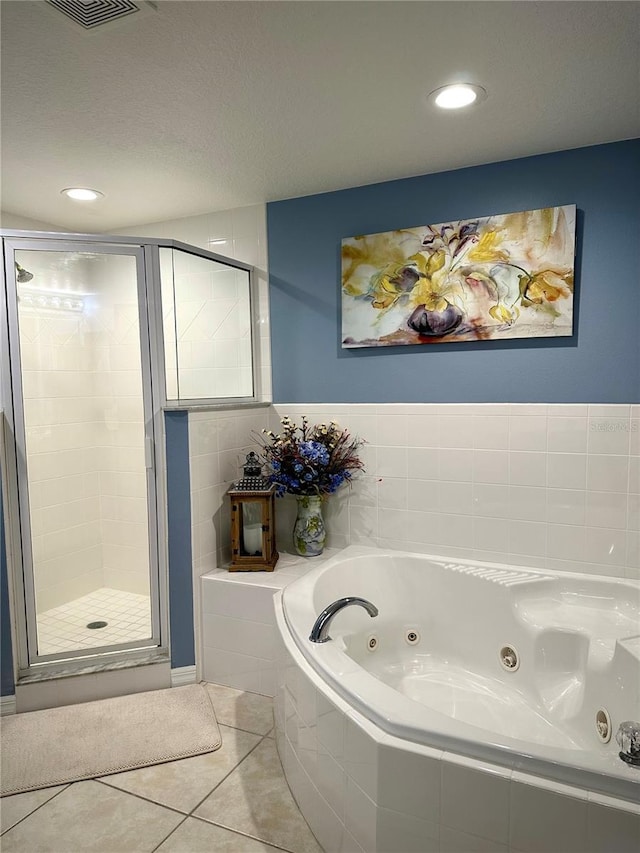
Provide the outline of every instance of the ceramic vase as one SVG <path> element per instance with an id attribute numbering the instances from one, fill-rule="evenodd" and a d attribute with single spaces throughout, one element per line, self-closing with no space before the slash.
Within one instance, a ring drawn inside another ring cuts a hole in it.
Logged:
<path id="1" fill-rule="evenodd" d="M 293 531 L 293 539 L 295 550 L 299 555 L 307 557 L 321 555 L 324 549 L 326 534 L 322 513 L 322 497 L 318 495 L 309 496 L 303 495 L 297 495 L 297 516 Z"/>

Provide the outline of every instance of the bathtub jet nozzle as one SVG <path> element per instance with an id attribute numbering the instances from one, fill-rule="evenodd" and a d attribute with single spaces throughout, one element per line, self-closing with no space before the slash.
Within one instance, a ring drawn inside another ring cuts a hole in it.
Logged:
<path id="1" fill-rule="evenodd" d="M 377 607 L 367 600 L 359 597 L 351 596 L 339 599 L 326 607 L 317 618 L 312 628 L 309 640 L 314 643 L 324 643 L 332 639 L 328 634 L 328 630 L 330 623 L 335 615 L 344 608 L 351 605 L 358 605 L 363 607 L 368 612 L 371 617 L 377 616 L 379 611 Z"/>

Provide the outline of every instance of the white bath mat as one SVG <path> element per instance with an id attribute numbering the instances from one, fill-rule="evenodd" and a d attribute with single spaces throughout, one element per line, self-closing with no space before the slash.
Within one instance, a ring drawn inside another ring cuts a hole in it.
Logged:
<path id="1" fill-rule="evenodd" d="M 86 703 L 3 717 L 1 723 L 1 796 L 117 773 L 213 751 L 221 746 L 221 736 L 208 692 L 202 684 L 152 691 Z"/>

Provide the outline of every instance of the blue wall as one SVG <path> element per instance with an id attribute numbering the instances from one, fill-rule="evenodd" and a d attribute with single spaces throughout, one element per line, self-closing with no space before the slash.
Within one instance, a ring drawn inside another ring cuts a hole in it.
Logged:
<path id="1" fill-rule="evenodd" d="M 640 341 L 639 234 L 640 139 L 366 186 L 267 204 L 274 402 L 634 402 L 640 400 Z M 500 213 L 576 203 L 578 210 L 574 333 L 573 337 L 342 350 L 340 344 L 340 246 L 343 237 Z"/>
<path id="2" fill-rule="evenodd" d="M 171 646 L 171 667 L 191 666 L 195 663 L 191 531 L 188 420 L 187 411 L 165 412 L 168 538 L 170 638 Z"/>

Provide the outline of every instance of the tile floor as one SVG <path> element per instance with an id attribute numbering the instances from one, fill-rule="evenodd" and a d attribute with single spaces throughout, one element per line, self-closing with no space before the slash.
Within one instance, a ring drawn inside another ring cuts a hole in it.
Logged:
<path id="1" fill-rule="evenodd" d="M 73 784 L 5 797 L 0 801 L 1 831 L 0 847 L 4 853 L 83 853 L 88 850 L 94 853 L 205 853 L 322 853 L 319 846 L 295 804 L 284 777 L 273 739 L 272 699 L 216 685 L 208 684 L 224 743 L 216 752 Z"/>
<path id="2" fill-rule="evenodd" d="M 37 615 L 39 653 L 43 655 L 146 639 L 151 636 L 150 597 L 109 588 L 102 588 L 65 604 L 41 613 Z M 98 629 L 88 629 L 87 624 L 95 621 L 106 621 L 108 626 Z"/>

